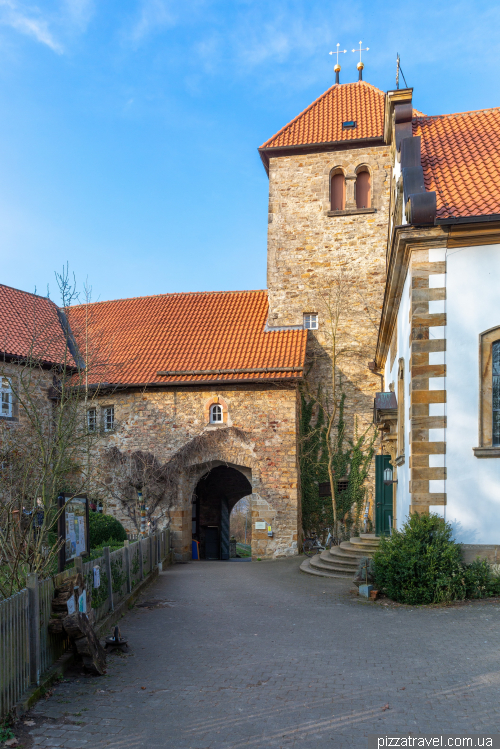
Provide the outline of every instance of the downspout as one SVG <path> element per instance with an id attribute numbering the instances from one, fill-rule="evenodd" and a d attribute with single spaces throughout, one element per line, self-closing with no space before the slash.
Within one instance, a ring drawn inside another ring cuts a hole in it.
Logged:
<path id="1" fill-rule="evenodd" d="M 375 361 L 373 361 L 368 363 L 368 367 L 370 371 L 381 379 L 381 391 L 379 392 L 384 392 L 384 373 L 377 370 Z M 383 454 L 383 433 L 381 430 L 380 435 L 380 454 Z"/>

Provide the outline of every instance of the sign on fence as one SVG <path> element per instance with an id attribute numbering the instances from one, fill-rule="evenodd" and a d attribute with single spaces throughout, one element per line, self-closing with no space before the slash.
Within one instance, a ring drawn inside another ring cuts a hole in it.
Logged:
<path id="1" fill-rule="evenodd" d="M 59 556 L 59 571 L 63 570 L 66 563 L 79 556 L 87 556 L 90 550 L 89 529 L 89 507 L 87 495 L 73 496 L 69 494 L 61 494 L 58 498 L 59 507 L 62 511 L 59 520 L 59 537 L 63 539 L 64 543 Z"/>

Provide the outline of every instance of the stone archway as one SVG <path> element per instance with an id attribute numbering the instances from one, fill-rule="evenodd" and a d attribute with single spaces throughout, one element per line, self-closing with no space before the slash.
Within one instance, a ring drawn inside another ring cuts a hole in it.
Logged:
<path id="1" fill-rule="evenodd" d="M 192 537 L 199 542 L 201 559 L 229 559 L 229 516 L 234 505 L 243 497 L 252 494 L 252 487 L 248 478 L 239 470 L 227 465 L 219 465 L 212 468 L 199 479 L 194 490 L 192 508 Z"/>

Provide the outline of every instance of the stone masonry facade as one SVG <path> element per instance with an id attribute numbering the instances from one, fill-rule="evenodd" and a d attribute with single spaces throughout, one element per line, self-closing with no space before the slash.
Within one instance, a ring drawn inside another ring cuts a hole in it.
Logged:
<path id="1" fill-rule="evenodd" d="M 269 326 L 302 325 L 305 313 L 318 313 L 318 330 L 309 332 L 308 355 L 310 369 L 308 379 L 313 391 L 320 384 L 326 388 L 331 380 L 331 348 L 326 331 L 325 304 L 317 289 L 325 289 L 341 268 L 355 278 L 357 288 L 349 290 L 349 312 L 343 319 L 343 337 L 358 353 L 341 367 L 345 380 L 347 428 L 352 431 L 355 415 L 359 426 L 365 428 L 371 423 L 374 393 L 380 389 L 380 379 L 368 371 L 368 362 L 373 359 L 384 290 L 391 165 L 388 146 L 349 148 L 321 152 L 270 157 L 269 170 L 268 286 L 269 290 Z M 362 168 L 369 169 L 371 180 L 371 209 L 357 210 L 354 193 L 356 174 Z M 346 196 L 345 211 L 331 211 L 330 187 L 332 174 L 340 169 L 345 174 Z"/>
<path id="2" fill-rule="evenodd" d="M 196 456 L 179 477 L 177 500 L 169 512 L 176 556 L 180 559 L 189 559 L 191 555 L 191 514 L 193 493 L 200 478 L 217 465 L 225 465 L 239 470 L 250 481 L 253 528 L 252 556 L 275 558 L 297 554 L 300 522 L 297 457 L 297 402 L 295 385 L 220 386 L 208 385 L 200 387 L 116 391 L 99 397 L 99 407 L 114 406 L 116 428 L 99 443 L 100 452 L 114 446 L 126 454 L 138 450 L 153 453 L 162 464 L 172 459 L 178 451 L 196 437 L 216 430 L 227 432 L 217 449 L 204 450 L 202 444 Z M 104 509 L 117 517 L 130 533 L 137 532 L 120 503 L 109 495 Z M 218 426 L 208 423 L 208 405 L 218 398 L 224 405 L 225 421 Z M 266 530 L 255 530 L 255 522 L 266 522 Z M 268 537 L 267 524 L 272 526 L 273 537 Z"/>

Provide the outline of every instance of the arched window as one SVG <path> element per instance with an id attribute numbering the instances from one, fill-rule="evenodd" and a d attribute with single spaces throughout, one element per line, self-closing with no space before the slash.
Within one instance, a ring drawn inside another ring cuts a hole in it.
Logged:
<path id="1" fill-rule="evenodd" d="M 210 406 L 210 423 L 223 423 L 223 407 L 217 403 Z"/>
<path id="2" fill-rule="evenodd" d="M 496 340 L 492 346 L 492 430 L 492 446 L 500 446 L 500 340 Z"/>
<path id="3" fill-rule="evenodd" d="M 356 207 L 359 209 L 371 208 L 371 179 L 370 174 L 366 167 L 362 167 L 357 170 L 357 175 L 355 185 L 355 191 Z"/>
<path id="4" fill-rule="evenodd" d="M 331 211 L 344 210 L 345 208 L 345 175 L 341 169 L 334 169 L 331 175 L 330 195 L 331 197 Z"/>

